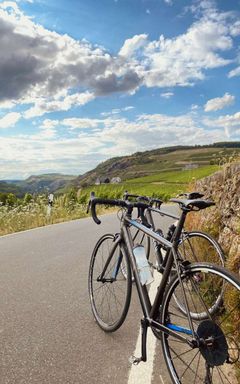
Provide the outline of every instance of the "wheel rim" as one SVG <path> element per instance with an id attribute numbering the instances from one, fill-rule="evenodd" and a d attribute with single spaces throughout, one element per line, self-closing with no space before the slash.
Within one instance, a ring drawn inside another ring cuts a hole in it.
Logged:
<path id="1" fill-rule="evenodd" d="M 180 253 L 184 260 L 188 260 L 192 262 L 208 262 L 213 263 L 217 265 L 224 266 L 225 261 L 225 257 L 216 241 L 204 233 L 198 232 L 189 232 L 191 233 L 184 234 L 178 247 Z"/>
<path id="2" fill-rule="evenodd" d="M 90 297 L 93 313 L 100 326 L 104 328 L 113 328 L 118 326 L 126 309 L 126 304 L 128 300 L 129 290 L 129 279 L 127 278 L 129 271 L 129 267 L 124 255 L 120 251 L 120 247 L 114 245 L 113 237 L 108 237 L 101 241 L 97 248 L 91 263 L 90 282 Z M 111 260 L 104 275 L 103 280 L 99 279 L 113 246 L 114 250 Z M 124 264 L 124 268 L 126 276 L 123 276 L 121 265 L 119 266 L 117 275 L 115 277 L 115 273 L 119 260 L 119 256 Z"/>
<path id="3" fill-rule="evenodd" d="M 178 248 L 179 253 L 182 258 L 191 262 L 200 262 L 205 261 L 213 263 L 224 267 L 224 257 L 221 252 L 218 248 L 213 239 L 203 233 L 188 233 L 185 238 L 183 238 L 181 243 Z M 175 299 L 176 303 L 181 311 L 186 315 L 186 309 L 183 301 L 175 294 Z M 221 302 L 222 292 L 220 292 L 213 306 L 209 310 L 212 314 L 217 308 Z M 202 319 L 206 318 L 206 313 L 195 313 L 193 310 L 191 313 L 192 318 Z"/>
<path id="4" fill-rule="evenodd" d="M 186 384 L 191 383 L 207 383 L 226 384 L 230 383 L 235 384 L 239 383 L 240 367 L 239 355 L 240 347 L 240 284 L 228 278 L 219 272 L 218 275 L 211 270 L 206 268 L 200 271 L 195 268 L 195 273 L 207 274 L 208 278 L 209 290 L 207 296 L 198 288 L 201 299 L 196 298 L 196 292 L 193 300 L 188 298 L 188 302 L 190 307 L 204 306 L 203 302 L 208 306 L 210 301 L 216 301 L 217 291 L 217 285 L 225 285 L 225 288 L 221 303 L 213 315 L 208 314 L 208 320 L 193 320 L 193 326 L 196 337 L 199 331 L 199 339 L 204 335 L 198 330 L 204 328 L 206 321 L 213 324 L 216 324 L 215 333 L 212 334 L 213 340 L 207 347 L 203 344 L 198 348 L 192 348 L 187 344 L 177 340 L 170 336 L 164 334 L 162 339 L 164 355 L 171 375 L 174 382 Z M 183 315 L 177 306 L 173 294 L 174 290 L 179 289 L 179 283 L 177 278 L 168 291 L 162 310 L 162 319 L 165 324 L 177 324 L 182 327 L 190 329 L 189 323 L 187 317 Z M 224 358 L 224 363 L 222 364 L 221 357 L 211 360 L 220 362 L 220 365 L 210 363 L 206 356 L 223 353 L 223 347 L 220 346 L 220 336 L 215 336 L 223 334 L 227 344 L 228 358 Z M 193 336 L 188 336 L 190 341 Z M 208 337 L 212 335 L 208 334 Z"/>

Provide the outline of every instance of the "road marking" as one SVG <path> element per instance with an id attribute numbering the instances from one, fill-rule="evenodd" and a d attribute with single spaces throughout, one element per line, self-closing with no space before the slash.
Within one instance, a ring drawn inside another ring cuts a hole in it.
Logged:
<path id="1" fill-rule="evenodd" d="M 151 384 L 153 372 L 154 359 L 155 355 L 156 347 L 156 338 L 153 334 L 149 328 L 147 336 L 147 362 L 141 362 L 138 366 L 132 365 L 131 367 L 128 380 L 128 384 Z M 149 295 L 151 303 L 155 297 L 157 289 L 159 285 L 161 278 L 161 274 L 155 271 L 154 272 L 154 282 L 150 285 Z M 135 350 L 133 355 L 137 357 L 141 355 L 141 335 L 142 333 L 140 328 Z"/>

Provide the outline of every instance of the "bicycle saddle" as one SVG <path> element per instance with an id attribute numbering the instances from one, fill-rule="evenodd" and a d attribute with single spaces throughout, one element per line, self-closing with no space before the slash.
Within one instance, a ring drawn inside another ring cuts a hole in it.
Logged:
<path id="1" fill-rule="evenodd" d="M 177 203 L 178 203 L 181 209 L 184 210 L 184 209 L 189 210 L 200 210 L 212 206 L 216 204 L 214 202 L 209 200 L 195 199 L 181 199 L 173 198 L 169 200 L 172 202 Z"/>
<path id="2" fill-rule="evenodd" d="M 198 199 L 204 196 L 204 194 L 203 193 L 195 192 L 191 192 L 189 193 L 182 193 L 178 195 L 179 197 L 183 196 L 187 199 Z"/>

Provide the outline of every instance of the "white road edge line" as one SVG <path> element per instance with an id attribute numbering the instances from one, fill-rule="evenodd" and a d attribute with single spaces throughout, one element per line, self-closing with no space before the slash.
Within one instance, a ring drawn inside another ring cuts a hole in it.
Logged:
<path id="1" fill-rule="evenodd" d="M 138 366 L 133 365 L 131 366 L 129 375 L 128 380 L 128 384 L 151 384 L 153 372 L 154 359 L 155 355 L 156 345 L 156 338 L 153 334 L 149 328 L 147 336 L 147 362 L 141 362 Z M 149 295 L 151 302 L 152 302 L 156 294 L 157 288 L 159 285 L 161 278 L 161 274 L 154 271 L 154 281 L 151 285 L 149 291 Z M 139 357 L 141 354 L 141 328 L 140 328 L 135 350 L 133 355 Z"/>

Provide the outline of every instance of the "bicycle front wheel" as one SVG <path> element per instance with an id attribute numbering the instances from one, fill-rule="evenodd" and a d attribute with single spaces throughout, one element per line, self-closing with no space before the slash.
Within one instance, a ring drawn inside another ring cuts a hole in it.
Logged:
<path id="1" fill-rule="evenodd" d="M 91 258 L 89 272 L 88 284 L 90 301 L 93 314 L 98 325 L 106 332 L 112 332 L 118 329 L 122 324 L 126 318 L 129 307 L 131 296 L 132 281 L 131 280 L 131 271 L 128 258 L 126 257 L 126 253 L 121 251 L 120 244 L 116 240 L 114 235 L 110 234 L 107 234 L 100 238 L 95 247 Z"/>
<path id="2" fill-rule="evenodd" d="M 187 268 L 181 278 L 182 284 L 177 276 L 170 282 L 163 301 L 161 320 L 166 327 L 184 335 L 188 341 L 184 342 L 163 332 L 162 339 L 163 354 L 171 377 L 174 383 L 189 384 L 187 383 L 234 384 L 239 383 L 240 365 L 240 280 L 224 268 L 205 263 L 198 263 Z M 180 296 L 185 294 L 187 311 L 188 316 L 184 316 L 177 306 L 174 295 Z M 200 317 L 194 320 L 189 316 L 189 312 L 200 313 L 205 313 L 204 320 Z M 221 291 L 221 303 L 212 314 L 208 309 L 215 306 Z M 190 343 L 195 338 L 195 345 Z"/>

